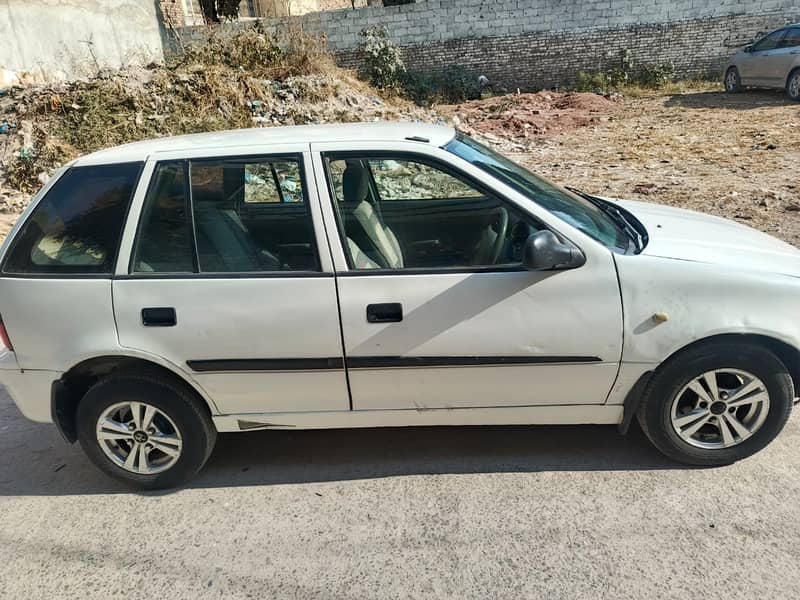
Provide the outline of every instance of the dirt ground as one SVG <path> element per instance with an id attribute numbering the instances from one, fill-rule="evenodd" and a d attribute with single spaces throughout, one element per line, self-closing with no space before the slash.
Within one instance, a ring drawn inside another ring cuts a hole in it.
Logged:
<path id="1" fill-rule="evenodd" d="M 661 203 L 710 213 L 740 221 L 800 247 L 800 104 L 788 102 L 779 92 L 749 92 L 733 96 L 714 91 L 695 91 L 672 95 L 658 95 L 622 100 L 622 108 L 597 114 L 594 123 L 545 137 L 526 152 L 514 154 L 515 158 L 549 179 L 600 195 Z"/>

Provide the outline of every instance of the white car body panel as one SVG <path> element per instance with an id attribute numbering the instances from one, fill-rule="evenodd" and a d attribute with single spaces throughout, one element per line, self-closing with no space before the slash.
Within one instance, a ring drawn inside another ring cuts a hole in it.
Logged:
<path id="1" fill-rule="evenodd" d="M 613 265 L 609 257 L 606 263 L 569 271 L 546 273 L 521 272 L 420 275 L 387 275 L 343 277 L 338 280 L 346 356 L 351 357 L 453 357 L 483 357 L 484 366 L 476 367 L 351 368 L 349 376 L 354 409 L 445 408 L 557 404 L 604 404 L 617 373 L 622 341 L 621 332 L 622 317 Z M 368 323 L 364 317 L 367 304 L 400 301 L 404 312 L 402 323 Z M 510 366 L 491 366 L 491 357 L 531 358 L 556 357 L 596 357 L 597 363 L 564 360 L 562 364 L 518 364 Z M 591 303 L 586 303 L 589 288 Z"/>
<path id="2" fill-rule="evenodd" d="M 110 279 L 0 277 L 0 301 L 2 305 L 2 316 L 10 337 L 15 343 L 16 357 L 22 370 L 41 370 L 64 371 L 85 359 L 104 355 L 118 347 L 112 304 Z"/>
<path id="3" fill-rule="evenodd" d="M 643 202 L 617 201 L 619 205 L 633 213 L 647 228 L 650 239 L 642 254 L 646 256 L 655 256 L 679 260 L 711 263 L 731 269 L 800 276 L 800 251 L 793 246 L 757 230 L 734 221 L 693 211 Z"/>
<path id="4" fill-rule="evenodd" d="M 725 219 L 681 209 L 637 202 L 616 201 L 632 212 L 648 229 L 650 240 L 642 255 L 616 255 L 625 314 L 623 362 L 658 364 L 693 341 L 720 334 L 745 333 L 767 336 L 798 348 L 800 343 L 800 251 L 792 246 L 746 226 Z M 655 313 L 666 313 L 668 321 L 661 323 L 652 320 Z"/>
<path id="5" fill-rule="evenodd" d="M 151 352 L 191 372 L 186 361 L 305 358 L 312 359 L 342 358 L 341 341 L 336 304 L 334 277 L 290 278 L 264 278 L 129 279 L 114 281 L 114 299 L 121 346 Z M 224 413 L 308 411 L 313 410 L 344 410 L 350 408 L 344 371 L 341 367 L 325 371 L 228 371 L 192 372 L 192 376 L 214 400 L 219 410 Z M 142 327 L 141 308 L 166 306 L 175 308 L 178 324 L 174 327 Z"/>
<path id="6" fill-rule="evenodd" d="M 131 205 L 113 278 L 0 277 L 0 310 L 17 351 L 0 354 L 0 379 L 28 418 L 50 421 L 50 386 L 80 361 L 102 356 L 127 356 L 158 364 L 183 378 L 207 402 L 220 432 L 266 427 L 301 428 L 540 423 L 620 423 L 623 402 L 640 377 L 692 342 L 723 333 L 759 334 L 800 348 L 800 250 L 744 226 L 714 217 L 653 205 L 620 201 L 647 226 L 650 242 L 641 255 L 618 255 L 477 168 L 438 147 L 454 136 L 451 128 L 405 124 L 366 124 L 225 132 L 154 140 L 104 151 L 75 161 L 78 166 L 140 161 L 146 163 Z M 411 274 L 349 274 L 324 176 L 320 151 L 357 149 L 411 151 L 441 160 L 496 189 L 502 196 L 578 246 L 587 258 L 580 269 L 544 273 L 523 271 Z M 315 277 L 128 277 L 128 264 L 149 179 L 158 160 L 279 153 L 303 152 L 309 201 L 322 269 Z M 385 356 L 410 359 L 436 357 L 598 357 L 594 363 L 464 366 L 429 366 L 424 369 L 357 367 L 345 368 L 255 371 L 193 371 L 187 360 L 366 359 Z M 366 303 L 403 302 L 405 317 L 401 324 L 368 324 L 364 315 Z M 142 307 L 175 306 L 180 328 L 144 328 L 141 322 Z M 654 313 L 667 313 L 667 322 L 655 322 Z M 408 135 L 429 138 L 430 142 L 405 140 Z M 27 210 L 29 214 L 55 177 Z"/>

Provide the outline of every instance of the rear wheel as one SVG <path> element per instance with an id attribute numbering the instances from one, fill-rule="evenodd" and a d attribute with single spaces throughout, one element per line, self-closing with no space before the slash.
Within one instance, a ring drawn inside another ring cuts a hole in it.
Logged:
<path id="1" fill-rule="evenodd" d="M 729 93 L 738 93 L 742 91 L 741 80 L 737 67 L 732 67 L 727 70 L 724 81 L 725 91 Z"/>
<path id="2" fill-rule="evenodd" d="M 701 345 L 688 350 L 672 359 L 657 370 L 646 388 L 638 418 L 643 430 L 655 446 L 670 458 L 689 464 L 708 466 L 728 464 L 751 455 L 763 448 L 777 436 L 786 422 L 791 411 L 794 392 L 792 381 L 783 363 L 771 352 L 757 345 L 739 342 L 728 343 L 718 342 Z"/>
<path id="3" fill-rule="evenodd" d="M 786 93 L 789 99 L 796 101 L 800 101 L 800 69 L 797 69 L 791 73 L 787 81 Z"/>
<path id="4" fill-rule="evenodd" d="M 120 375 L 110 377 L 99 382 L 88 391 L 78 406 L 77 419 L 78 438 L 86 454 L 99 468 L 112 477 L 141 488 L 155 489 L 179 485 L 194 476 L 202 467 L 211 453 L 216 439 L 216 431 L 200 400 L 188 391 L 172 383 L 144 375 Z"/>

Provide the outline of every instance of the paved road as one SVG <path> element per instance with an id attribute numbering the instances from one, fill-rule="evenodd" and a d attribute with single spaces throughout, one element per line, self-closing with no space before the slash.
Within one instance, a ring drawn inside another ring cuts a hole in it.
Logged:
<path id="1" fill-rule="evenodd" d="M 669 462 L 648 447 L 639 430 L 623 439 L 613 427 L 514 427 L 251 433 L 223 435 L 205 471 L 188 488 L 166 493 L 133 493 L 110 481 L 90 466 L 77 447 L 66 446 L 51 426 L 28 423 L 2 393 L 0 411 L 0 597 L 14 599 L 62 598 L 191 599 L 220 598 L 338 599 L 393 598 L 567 599 L 628 598 L 800 598 L 800 428 L 796 416 L 776 443 L 755 458 L 725 469 L 686 469 Z"/>

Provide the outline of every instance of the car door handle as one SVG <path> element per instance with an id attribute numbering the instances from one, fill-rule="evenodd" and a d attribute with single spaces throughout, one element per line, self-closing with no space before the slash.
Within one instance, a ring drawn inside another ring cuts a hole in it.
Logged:
<path id="1" fill-rule="evenodd" d="M 366 311 L 367 321 L 371 323 L 400 322 L 403 320 L 403 311 L 401 303 L 379 303 L 367 305 Z"/>
<path id="2" fill-rule="evenodd" d="M 173 307 L 150 307 L 142 309 L 141 313 L 143 325 L 147 327 L 168 327 L 177 325 L 176 312 Z"/>

